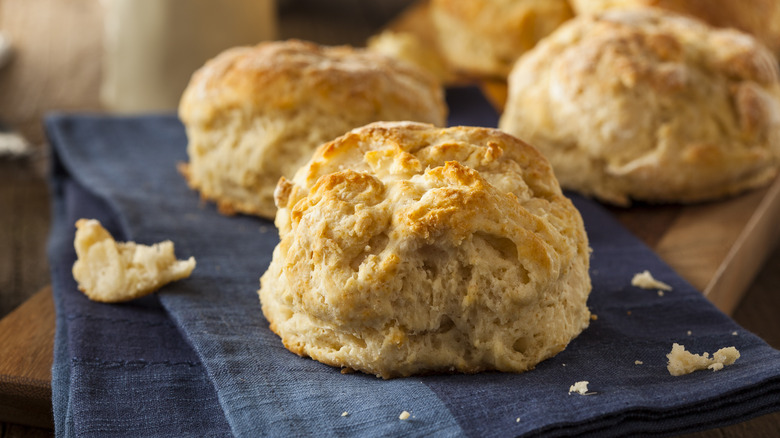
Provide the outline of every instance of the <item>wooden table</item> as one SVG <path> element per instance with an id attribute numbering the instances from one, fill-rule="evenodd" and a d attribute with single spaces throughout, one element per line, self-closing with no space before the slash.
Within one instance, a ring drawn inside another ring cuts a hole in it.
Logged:
<path id="1" fill-rule="evenodd" d="M 0 318 L 0 360 L 0 438 L 51 434 L 51 368 L 55 311 L 48 283 L 48 270 L 45 260 L 45 243 L 50 221 L 49 201 L 44 178 L 47 150 L 41 125 L 41 115 L 48 110 L 101 110 L 97 91 L 100 80 L 101 20 L 97 0 L 5 0 L 0 3 L 0 30 L 10 35 L 19 50 L 13 64 L 0 72 L 0 120 L 11 123 L 28 137 L 35 146 L 35 154 L 23 160 L 0 160 Z M 780 180 L 771 186 L 727 201 L 687 207 L 640 207 L 612 210 L 619 220 L 649 245 L 674 268 L 745 327 L 767 340 L 772 345 L 780 348 L 780 270 L 780 251 L 774 249 L 780 227 Z M 360 44 L 379 24 L 378 18 L 331 14 L 324 20 L 315 2 L 307 1 L 301 9 L 282 10 L 280 27 L 282 39 L 294 36 L 331 43 Z M 695 434 L 701 437 L 729 437 L 774 436 L 780 429 L 780 414 L 773 414 L 729 427 Z M 31 32 L 27 29 L 45 29 L 49 32 Z"/>

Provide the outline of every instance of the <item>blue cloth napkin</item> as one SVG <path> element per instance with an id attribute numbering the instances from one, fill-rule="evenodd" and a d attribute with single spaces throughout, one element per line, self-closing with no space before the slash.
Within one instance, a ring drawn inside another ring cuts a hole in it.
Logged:
<path id="1" fill-rule="evenodd" d="M 53 393 L 56 432 L 58 436 L 482 436 L 617 436 L 677 434 L 732 423 L 780 409 L 780 353 L 724 316 L 593 201 L 572 196 L 584 219 L 593 250 L 591 268 L 593 290 L 588 305 L 598 318 L 561 353 L 523 374 L 442 375 L 386 380 L 363 374 L 342 375 L 339 370 L 287 352 L 262 316 L 256 291 L 278 238 L 272 222 L 245 216 L 225 217 L 188 188 L 175 166 L 186 159 L 186 136 L 175 116 L 111 117 L 92 115 L 53 115 L 45 123 L 53 149 L 52 186 L 55 212 L 49 247 L 57 316 Z M 117 239 L 149 244 L 167 239 L 174 240 L 179 258 L 196 257 L 197 267 L 190 278 L 167 286 L 152 296 L 118 305 L 92 303 L 78 291 L 70 273 L 75 257 L 72 247 L 75 220 L 81 217 L 99 218 Z M 743 357 L 717 373 L 707 370 L 673 378 L 666 369 L 666 355 L 675 341 L 698 353 L 736 345 Z M 450 91 L 451 124 L 495 125 L 496 114 L 474 88 Z M 663 295 L 630 286 L 632 275 L 646 269 L 675 288 Z M 593 395 L 568 394 L 570 385 L 586 379 Z M 412 414 L 408 421 L 398 419 L 403 410 Z"/>

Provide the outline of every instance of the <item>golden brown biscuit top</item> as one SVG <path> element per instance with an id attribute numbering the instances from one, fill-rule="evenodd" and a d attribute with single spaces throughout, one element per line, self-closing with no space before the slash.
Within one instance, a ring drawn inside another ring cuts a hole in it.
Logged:
<path id="1" fill-rule="evenodd" d="M 422 70 L 383 55 L 347 46 L 324 46 L 297 40 L 263 42 L 253 47 L 238 47 L 227 50 L 208 62 L 194 74 L 183 95 L 179 110 L 183 122 L 208 122 L 220 111 L 250 108 L 254 111 L 275 110 L 291 110 L 304 103 L 324 100 L 336 105 L 348 105 L 355 102 L 382 105 L 382 100 L 393 99 L 415 108 L 422 104 L 418 96 L 441 95 L 442 91 L 434 78 Z"/>
<path id="2" fill-rule="evenodd" d="M 511 136 L 495 129 L 466 127 L 436 128 L 431 125 L 408 122 L 377 122 L 355 130 L 319 148 L 308 165 L 299 170 L 292 183 L 283 178 L 277 187 L 276 200 L 279 210 L 275 221 L 284 242 L 290 235 L 334 244 L 328 251 L 343 260 L 351 260 L 364 252 L 371 236 L 387 235 L 391 245 L 418 244 L 446 241 L 455 246 L 475 233 L 486 236 L 500 249 L 522 260 L 533 281 L 540 285 L 550 282 L 576 253 L 588 248 L 580 217 L 568 199 L 563 196 L 547 160 L 534 148 Z"/>
<path id="3" fill-rule="evenodd" d="M 514 137 L 495 129 L 470 127 L 436 128 L 431 125 L 413 122 L 377 122 L 354 130 L 342 137 L 320 147 L 315 153 L 310 163 L 296 174 L 294 183 L 304 189 L 314 189 L 320 178 L 346 169 L 367 172 L 384 181 L 414 180 L 417 175 L 428 174 L 436 178 L 444 177 L 437 172 L 431 173 L 431 169 L 442 167 L 449 168 L 448 177 L 460 184 L 470 185 L 475 177 L 466 168 L 475 170 L 502 192 L 511 192 L 522 201 L 535 197 L 552 198 L 560 195 L 560 190 L 547 160 L 534 148 Z M 289 206 L 290 200 L 281 200 L 279 207 Z M 460 164 L 446 165 L 452 161 Z"/>
<path id="4" fill-rule="evenodd" d="M 451 65 L 468 73 L 505 78 L 515 60 L 539 41 L 551 33 L 561 24 L 574 16 L 567 0 L 432 0 L 431 5 L 431 12 L 437 33 L 437 37 L 448 61 Z"/>
<path id="5" fill-rule="evenodd" d="M 583 16 L 563 26 L 560 33 L 553 38 L 553 47 L 558 46 L 562 55 L 576 51 L 577 59 L 573 58 L 570 73 L 576 75 L 598 76 L 601 81 L 615 76 L 622 84 L 630 87 L 641 81 L 659 89 L 674 88 L 688 79 L 685 68 L 695 68 L 716 75 L 722 75 L 734 81 L 749 80 L 764 84 L 778 82 L 778 68 L 772 54 L 754 39 L 737 31 L 712 28 L 696 20 L 654 8 L 636 8 L 632 9 L 608 11 L 594 16 Z"/>
<path id="6" fill-rule="evenodd" d="M 650 6 L 668 10 L 698 18 L 714 26 L 737 29 L 752 34 L 776 53 L 780 50 L 780 2 L 774 0 L 625 0 L 571 0 L 572 6 L 577 13 L 581 14 L 598 12 L 612 8 L 621 8 L 641 6 Z"/>
<path id="7" fill-rule="evenodd" d="M 537 41 L 551 32 L 562 21 L 573 16 L 567 0 L 432 0 L 432 7 L 435 11 L 445 13 L 462 22 L 477 29 L 486 36 L 499 38 L 506 37 L 506 31 L 522 32 L 522 36 L 527 37 L 528 43 Z M 559 17 L 560 21 L 547 24 L 539 21 L 546 14 L 555 17 Z"/>

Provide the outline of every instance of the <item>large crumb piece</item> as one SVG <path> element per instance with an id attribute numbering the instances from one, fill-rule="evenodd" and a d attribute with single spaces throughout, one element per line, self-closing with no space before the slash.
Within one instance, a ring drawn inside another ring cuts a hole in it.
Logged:
<path id="1" fill-rule="evenodd" d="M 631 282 L 632 286 L 639 287 L 645 289 L 659 289 L 665 291 L 671 291 L 672 287 L 669 285 L 654 278 L 649 271 L 646 270 L 641 273 L 635 274 Z"/>
<path id="2" fill-rule="evenodd" d="M 671 375 L 676 376 L 687 374 L 697 370 L 710 369 L 716 372 L 725 366 L 733 364 L 740 356 L 739 352 L 734 346 L 720 349 L 714 353 L 711 359 L 706 351 L 701 355 L 693 354 L 685 350 L 684 346 L 674 342 L 671 352 L 666 356 L 669 360 L 667 368 Z"/>
<path id="3" fill-rule="evenodd" d="M 409 412 L 404 410 L 399 416 L 399 419 L 402 420 L 407 420 L 411 415 Z"/>
<path id="4" fill-rule="evenodd" d="M 588 387 L 589 381 L 579 381 L 569 387 L 569 395 L 573 392 L 577 393 L 581 395 L 590 395 L 595 393 L 593 392 L 588 392 Z"/>
<path id="5" fill-rule="evenodd" d="M 170 240 L 149 246 L 136 244 L 135 242 L 116 242 L 97 220 L 79 219 L 76 224 L 77 229 L 74 244 L 78 258 L 73 267 L 72 271 L 81 291 L 91 300 L 103 302 L 119 302 L 131 300 L 151 293 L 168 283 L 188 277 L 197 264 L 192 256 L 186 261 L 177 260 L 174 254 L 174 245 Z"/>

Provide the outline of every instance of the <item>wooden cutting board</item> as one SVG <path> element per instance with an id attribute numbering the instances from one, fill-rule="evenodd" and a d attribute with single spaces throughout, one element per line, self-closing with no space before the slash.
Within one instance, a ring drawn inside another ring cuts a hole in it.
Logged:
<path id="1" fill-rule="evenodd" d="M 50 286 L 36 294 L 0 321 L 0 423 L 7 422 L 46 428 L 53 428 L 51 383 L 55 324 L 55 312 Z"/>

